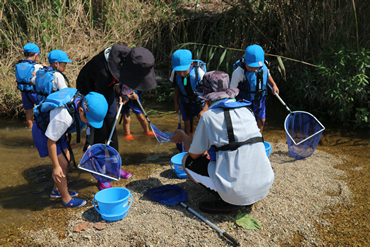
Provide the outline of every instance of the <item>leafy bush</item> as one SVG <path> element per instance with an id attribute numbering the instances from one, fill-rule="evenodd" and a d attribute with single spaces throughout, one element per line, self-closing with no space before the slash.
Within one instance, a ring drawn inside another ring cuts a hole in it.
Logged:
<path id="1" fill-rule="evenodd" d="M 356 127 L 370 127 L 370 91 L 369 81 L 370 69 L 370 50 L 363 49 L 358 52 L 349 47 L 342 46 L 337 49 L 329 47 L 320 55 L 320 66 L 314 70 L 308 71 L 303 75 L 297 90 L 299 92 L 304 92 L 303 98 L 309 99 L 308 102 L 315 101 L 314 107 L 319 111 L 326 114 L 331 117 L 331 120 L 341 122 L 345 125 L 353 125 Z"/>

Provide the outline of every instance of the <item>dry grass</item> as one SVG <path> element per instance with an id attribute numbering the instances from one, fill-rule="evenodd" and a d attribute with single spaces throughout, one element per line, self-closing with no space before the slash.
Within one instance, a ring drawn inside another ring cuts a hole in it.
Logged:
<path id="1" fill-rule="evenodd" d="M 320 2 L 314 1 L 303 1 L 296 2 L 281 0 L 230 1 L 226 0 L 199 1 L 157 0 L 138 1 L 78 0 L 56 0 L 28 1 L 14 0 L 0 3 L 0 35 L 2 42 L 0 46 L 1 84 L 1 95 L 15 93 L 17 100 L 1 104 L 0 114 L 16 118 L 21 112 L 19 108 L 20 94 L 14 88 L 14 65 L 22 56 L 22 47 L 30 41 L 39 45 L 42 55 L 41 62 L 47 62 L 46 56 L 53 49 L 63 49 L 74 62 L 68 66 L 66 73 L 73 87 L 79 71 L 86 62 L 106 47 L 116 43 L 131 46 L 143 46 L 152 51 L 156 58 L 156 68 L 169 70 L 170 55 L 179 45 L 185 43 L 198 43 L 203 45 L 192 45 L 187 47 L 208 63 L 208 70 L 221 69 L 230 73 L 232 62 L 241 57 L 246 46 L 255 43 L 262 45 L 267 53 L 293 58 L 315 64 L 314 58 L 325 46 L 346 43 L 369 48 L 369 15 L 365 14 L 370 7 L 368 1 L 356 1 L 358 32 L 356 33 L 353 5 L 354 1 L 337 0 Z M 226 48 L 227 52 L 221 64 L 219 60 Z"/>

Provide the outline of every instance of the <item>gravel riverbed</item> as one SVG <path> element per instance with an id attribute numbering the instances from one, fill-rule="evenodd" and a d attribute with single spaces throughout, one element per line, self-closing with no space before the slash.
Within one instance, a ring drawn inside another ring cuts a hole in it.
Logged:
<path id="1" fill-rule="evenodd" d="M 189 180 L 183 179 L 178 179 L 169 166 L 164 166 L 157 169 L 146 179 L 135 180 L 134 175 L 126 187 L 133 194 L 133 203 L 124 219 L 113 222 L 106 222 L 106 229 L 98 230 L 93 227 L 94 223 L 103 221 L 100 215 L 93 207 L 89 206 L 74 210 L 68 209 L 69 223 L 65 230 L 65 237 L 61 238 L 59 233 L 50 228 L 38 230 L 21 230 L 24 237 L 31 245 L 40 246 L 213 246 L 232 246 L 232 243 L 200 219 L 180 205 L 166 206 L 154 201 L 144 193 L 147 189 L 166 184 L 176 184 L 185 189 L 188 199 L 185 203 L 218 227 L 229 234 L 240 242 L 241 246 L 279 246 L 283 244 L 292 244 L 293 239 L 298 239 L 301 246 L 324 245 L 317 235 L 315 225 L 327 225 L 331 223 L 319 217 L 327 210 L 327 206 L 338 204 L 350 204 L 351 194 L 345 182 L 341 178 L 345 176 L 344 172 L 333 167 L 341 163 L 341 159 L 317 149 L 311 157 L 301 160 L 296 160 L 290 156 L 285 143 L 271 143 L 273 151 L 269 158 L 275 174 L 275 180 L 268 196 L 251 207 L 243 207 L 236 213 L 225 215 L 213 215 L 201 212 L 198 208 L 198 202 L 205 200 L 214 200 L 213 196 L 199 188 Z M 247 230 L 235 224 L 235 216 L 239 213 L 247 213 L 260 223 L 262 229 L 256 230 Z M 90 222 L 86 231 L 74 232 L 75 227 L 84 222 Z"/>

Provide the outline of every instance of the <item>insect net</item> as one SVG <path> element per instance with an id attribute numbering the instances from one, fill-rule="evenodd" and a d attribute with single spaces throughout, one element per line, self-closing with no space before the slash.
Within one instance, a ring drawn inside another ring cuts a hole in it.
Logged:
<path id="1" fill-rule="evenodd" d="M 120 171 L 122 162 L 119 153 L 112 147 L 108 145 L 100 144 L 95 144 L 88 149 L 83 156 L 78 166 L 81 169 L 92 173 L 92 174 L 98 181 L 102 183 L 120 180 Z"/>
<path id="2" fill-rule="evenodd" d="M 322 133 L 325 128 L 313 115 L 307 112 L 301 111 L 294 111 L 286 117 L 284 126 L 287 138 L 288 148 L 289 152 L 291 156 L 297 159 L 302 159 L 310 156 L 315 150 L 320 140 Z"/>

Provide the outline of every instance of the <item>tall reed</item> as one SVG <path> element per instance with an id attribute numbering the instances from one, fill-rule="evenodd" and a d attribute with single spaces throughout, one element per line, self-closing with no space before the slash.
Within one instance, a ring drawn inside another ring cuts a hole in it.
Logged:
<path id="1" fill-rule="evenodd" d="M 243 51 L 248 45 L 256 43 L 263 47 L 272 66 L 273 74 L 278 83 L 284 98 L 298 106 L 315 108 L 318 100 L 316 96 L 306 95 L 307 88 L 303 87 L 299 81 L 306 80 L 308 87 L 315 86 L 312 79 L 302 78 L 305 71 L 316 71 L 311 65 L 319 65 L 325 50 L 332 48 L 339 50 L 343 43 L 354 49 L 361 48 L 369 49 L 370 45 L 370 16 L 366 14 L 370 9 L 369 2 L 365 0 L 349 1 L 340 0 L 320 1 L 253 0 L 249 1 L 225 0 L 190 1 L 170 0 L 125 1 L 115 0 L 47 0 L 33 1 L 13 0 L 0 3 L 1 72 L 0 76 L 2 93 L 12 93 L 17 103 L 2 102 L 1 113 L 10 116 L 16 116 L 22 112 L 20 106 L 20 95 L 15 89 L 13 65 L 22 57 L 22 46 L 32 41 L 41 47 L 42 61 L 46 63 L 46 55 L 53 49 L 64 49 L 74 62 L 68 66 L 66 73 L 74 85 L 74 81 L 83 65 L 96 54 L 108 46 L 117 43 L 129 46 L 143 46 L 151 50 L 156 58 L 156 68 L 167 71 L 167 77 L 170 72 L 170 57 L 174 50 L 180 47 L 185 47 L 193 51 L 195 57 L 207 62 L 209 70 L 223 70 L 231 74 L 233 63 L 243 56 Z M 306 98 L 307 104 L 303 103 L 302 98 Z"/>

